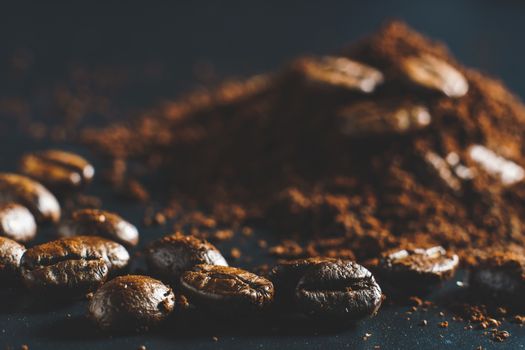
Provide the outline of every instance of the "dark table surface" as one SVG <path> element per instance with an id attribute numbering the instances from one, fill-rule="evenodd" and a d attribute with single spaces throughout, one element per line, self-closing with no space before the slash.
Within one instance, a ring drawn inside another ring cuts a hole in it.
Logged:
<path id="1" fill-rule="evenodd" d="M 32 113 L 38 114 L 39 101 L 34 101 L 34 91 L 60 80 L 73 65 L 114 67 L 123 64 L 136 68 L 152 62 L 164 66 L 162 77 L 118 96 L 120 105 L 150 106 L 160 99 L 171 98 L 196 85 L 195 63 L 212 68 L 218 78 L 232 75 L 241 76 L 274 69 L 290 58 L 306 53 L 324 53 L 331 52 L 373 30 L 388 18 L 402 18 L 416 29 L 447 43 L 461 62 L 501 78 L 518 95 L 525 96 L 525 46 L 522 41 L 525 30 L 525 4 L 520 1 L 470 1 L 293 1 L 289 2 L 275 1 L 198 1 L 175 4 L 167 2 L 84 2 L 20 3 L 3 6 L 0 16 L 0 72 L 6 72 L 13 55 L 21 51 L 31 53 L 31 72 L 15 83 L 0 78 L 0 99 L 6 96 L 21 96 L 37 106 Z M 304 320 L 270 319 L 255 321 L 248 319 L 235 323 L 219 321 L 174 320 L 158 330 L 144 335 L 103 335 L 84 319 L 85 304 L 81 302 L 57 305 L 28 296 L 24 292 L 0 289 L 0 348 L 19 348 L 25 343 L 32 349 L 135 349 L 144 344 L 149 349 L 180 348 L 203 349 L 305 349 L 374 348 L 377 344 L 383 349 L 473 349 L 482 344 L 483 348 L 516 349 L 525 347 L 525 329 L 505 321 L 503 328 L 511 333 L 510 339 L 500 344 L 493 343 L 481 330 L 464 330 L 466 322 L 453 322 L 451 313 L 439 314 L 446 306 L 407 314 L 409 306 L 385 306 L 377 317 L 340 329 L 316 325 Z M 24 151 L 53 146 L 69 148 L 91 157 L 87 150 L 70 142 L 62 144 L 30 140 L 15 129 L 5 128 L 0 131 L 0 171 L 14 171 L 17 160 Z M 140 227 L 143 243 L 165 234 L 168 227 L 142 227 L 143 206 L 115 199 L 102 183 L 96 181 L 86 192 L 102 197 L 104 208 L 117 211 Z M 464 277 L 460 274 L 430 299 L 439 300 L 464 292 L 457 282 Z M 254 264 L 267 259 L 251 242 L 234 242 L 255 257 Z M 45 228 L 39 233 L 41 241 L 51 237 L 53 228 Z M 451 324 L 445 330 L 437 325 L 447 319 Z M 258 236 L 268 238 L 272 233 L 256 232 Z M 428 320 L 428 327 L 418 325 L 422 319 Z M 227 249 L 232 242 L 222 244 L 220 248 Z M 239 263 L 249 268 L 250 263 Z"/>

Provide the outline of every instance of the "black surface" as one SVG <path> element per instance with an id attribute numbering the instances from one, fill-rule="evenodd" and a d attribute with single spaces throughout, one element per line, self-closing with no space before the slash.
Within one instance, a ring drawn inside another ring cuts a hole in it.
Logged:
<path id="1" fill-rule="evenodd" d="M 502 78 L 510 88 L 525 97 L 525 48 L 523 44 L 525 5 L 520 1 L 414 1 L 329 1 L 317 2 L 249 1 L 137 2 L 25 2 L 1 6 L 0 17 L 0 72 L 5 72 L 16 50 L 30 50 L 33 62 L 30 74 L 16 84 L 0 78 L 0 97 L 16 95 L 24 96 L 38 107 L 46 101 L 33 101 L 33 91 L 59 81 L 77 64 L 114 66 L 119 63 L 138 67 L 152 62 L 164 65 L 164 75 L 154 83 L 147 82 L 118 96 L 120 105 L 150 106 L 160 99 L 172 97 L 196 84 L 193 65 L 197 62 L 212 65 L 219 76 L 244 75 L 274 69 L 289 58 L 305 53 L 322 53 L 331 52 L 373 30 L 387 18 L 400 18 L 432 37 L 445 41 L 461 62 Z M 305 349 L 372 349 L 377 344 L 383 349 L 473 349 L 480 345 L 486 348 L 517 349 L 525 347 L 525 329 L 506 322 L 502 328 L 511 332 L 511 338 L 503 344 L 495 344 L 479 330 L 464 331 L 465 322 L 453 322 L 448 311 L 444 318 L 437 314 L 444 308 L 406 315 L 407 306 L 383 307 L 377 317 L 345 329 L 319 328 L 303 320 L 295 325 L 289 320 L 262 320 L 254 324 L 248 319 L 236 324 L 216 321 L 204 326 L 198 321 L 172 321 L 161 330 L 145 335 L 109 336 L 98 333 L 83 317 L 85 305 L 81 302 L 70 305 L 55 305 L 29 297 L 22 293 L 2 290 L 0 302 L 0 349 L 28 344 L 33 349 L 134 349 L 143 344 L 150 349 L 184 348 L 193 349 Z M 141 224 L 144 210 L 142 206 L 116 201 L 102 184 L 97 182 L 87 191 L 104 197 L 104 208 L 117 211 L 140 227 L 144 243 L 168 231 L 168 227 L 144 228 Z M 17 160 L 24 151 L 50 146 L 25 139 L 13 130 L 0 130 L 0 171 L 13 171 Z M 452 281 L 435 298 L 461 293 L 461 288 Z M 71 148 L 89 156 L 85 149 L 69 144 L 52 145 Z M 49 239 L 53 229 L 41 230 L 39 240 Z M 437 324 L 444 319 L 450 321 L 449 329 L 440 329 Z M 261 255 L 254 243 L 243 251 Z M 417 325 L 422 318 L 428 320 L 427 328 Z M 372 334 L 366 342 L 362 338 L 366 332 Z M 266 238 L 269 233 L 257 232 Z"/>

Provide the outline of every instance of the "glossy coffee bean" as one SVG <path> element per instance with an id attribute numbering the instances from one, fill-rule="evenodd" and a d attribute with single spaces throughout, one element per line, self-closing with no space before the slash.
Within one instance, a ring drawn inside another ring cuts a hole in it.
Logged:
<path id="1" fill-rule="evenodd" d="M 0 205 L 0 235 L 7 237 L 19 242 L 26 242 L 31 240 L 35 237 L 37 229 L 36 223 L 34 217 L 26 207 L 13 203 L 8 203 L 6 204 Z"/>
<path id="2" fill-rule="evenodd" d="M 198 307 L 204 307 L 221 313 L 225 315 L 250 313 L 255 311 L 264 309 L 270 305 L 273 301 L 274 293 L 274 288 L 272 282 L 264 278 L 244 270 L 238 268 L 223 266 L 202 264 L 194 267 L 191 270 L 184 273 L 181 278 L 181 287 L 184 294 Z"/>
<path id="3" fill-rule="evenodd" d="M 73 153 L 57 150 L 48 150 L 27 154 L 22 157 L 20 164 L 20 171 L 28 176 L 37 180 L 53 188 L 75 188 L 80 187 L 90 182 L 94 175 L 94 168 L 89 162 L 82 157 Z"/>
<path id="4" fill-rule="evenodd" d="M 307 314 L 317 317 L 329 319 L 356 320 L 373 315 L 377 312 L 382 302 L 383 298 L 381 289 L 370 272 L 362 266 L 354 262 L 346 260 L 338 260 L 318 264 L 307 270 L 298 283 L 296 289 L 296 302 L 298 309 Z"/>
<path id="5" fill-rule="evenodd" d="M 115 213 L 96 209 L 84 209 L 73 212 L 70 219 L 61 224 L 58 230 L 60 236 L 65 237 L 84 235 L 92 235 L 104 237 L 118 242 L 127 246 L 134 246 L 138 244 L 139 238 L 139 234 L 136 227 Z"/>
<path id="6" fill-rule="evenodd" d="M 131 331 L 141 331 L 146 330 L 156 325 L 167 318 L 169 314 L 173 311 L 175 304 L 175 297 L 172 290 L 160 281 L 146 276 L 131 275 L 117 277 L 108 282 L 98 289 L 89 303 L 89 316 L 102 330 Z"/>
<path id="7" fill-rule="evenodd" d="M 24 206 L 30 210 L 38 222 L 59 222 L 61 211 L 60 206 L 55 196 L 39 183 L 27 177 L 20 175 L 8 173 L 0 173 L 0 203 L 6 203 L 15 202 Z"/>
<path id="8" fill-rule="evenodd" d="M 228 266 L 226 261 L 218 249 L 208 242 L 192 236 L 185 236 L 179 233 L 166 236 L 150 245 L 146 252 L 146 258 L 150 272 L 163 279 L 177 283 L 184 272 L 199 264 L 204 264 L 224 266 Z"/>
<path id="9" fill-rule="evenodd" d="M 324 262 L 336 261 L 336 259 L 319 257 L 313 257 L 311 258 L 299 259 L 280 262 L 280 263 L 273 267 L 269 274 L 269 278 L 274 285 L 275 289 L 276 299 L 290 306 L 290 302 L 294 300 L 295 294 L 296 286 L 307 270 Z"/>
<path id="10" fill-rule="evenodd" d="M 464 75 L 448 63 L 432 55 L 424 54 L 425 55 L 406 57 L 401 63 L 401 68 L 407 79 L 414 84 L 429 89 L 439 91 L 445 95 L 452 98 L 458 98 L 463 96 L 468 92 L 469 88 L 468 82 Z"/>
<path id="11" fill-rule="evenodd" d="M 392 287 L 400 291 L 404 290 L 411 293 L 426 292 L 432 287 L 444 280 L 451 278 L 454 274 L 459 263 L 459 259 L 457 255 L 449 253 L 442 247 L 438 246 L 426 249 L 419 248 L 415 249 L 402 249 L 384 253 L 379 260 L 378 271 L 379 276 Z"/>
<path id="12" fill-rule="evenodd" d="M 0 237 L 0 284 L 4 287 L 8 285 L 2 284 L 16 279 L 19 277 L 19 271 L 20 261 L 23 255 L 26 250 L 24 246 L 11 239 L 3 237 Z"/>
<path id="13" fill-rule="evenodd" d="M 301 58 L 295 62 L 292 66 L 293 71 L 300 73 L 307 83 L 311 84 L 324 88 L 336 88 L 365 93 L 370 93 L 374 91 L 378 85 L 382 84 L 384 79 L 383 74 L 378 70 L 365 64 L 354 61 L 346 57 L 328 56 L 315 58 L 311 57 Z"/>
<path id="14" fill-rule="evenodd" d="M 28 249 L 21 259 L 21 270 L 24 283 L 30 288 L 57 290 L 74 294 L 81 293 L 95 289 L 107 279 L 109 273 L 123 269 L 129 261 L 129 254 L 123 246 L 115 242 L 94 236 L 80 236 L 71 238 L 66 238 L 46 243 Z"/>
<path id="15" fill-rule="evenodd" d="M 419 103 L 415 104 L 408 101 L 388 100 L 363 101 L 354 103 L 340 109 L 337 113 L 341 132 L 347 136 L 358 137 L 366 137 L 372 135 L 387 135 L 404 134 L 418 131 L 428 127 L 432 120 L 429 110 L 423 105 Z"/>

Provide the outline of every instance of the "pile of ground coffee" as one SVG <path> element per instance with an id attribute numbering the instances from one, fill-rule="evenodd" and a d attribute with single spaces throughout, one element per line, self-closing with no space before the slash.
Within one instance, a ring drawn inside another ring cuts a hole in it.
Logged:
<path id="1" fill-rule="evenodd" d="M 216 89 L 197 92 L 147 111 L 133 124 L 115 124 L 103 129 L 85 129 L 81 139 L 98 152 L 114 159 L 114 176 L 122 176 L 122 162 L 133 161 L 146 166 L 159 182 L 170 185 L 171 206 L 195 202 L 213 223 L 231 224 L 257 219 L 285 235 L 287 241 L 280 247 L 274 247 L 273 254 L 289 257 L 324 255 L 354 257 L 361 260 L 373 258 L 386 249 L 408 245 L 422 246 L 441 245 L 460 254 L 470 249 L 509 244 L 525 245 L 525 216 L 524 157 L 525 107 L 501 83 L 456 62 L 443 45 L 426 38 L 399 22 L 393 22 L 333 57 L 306 57 L 293 62 L 277 73 L 226 83 Z"/>

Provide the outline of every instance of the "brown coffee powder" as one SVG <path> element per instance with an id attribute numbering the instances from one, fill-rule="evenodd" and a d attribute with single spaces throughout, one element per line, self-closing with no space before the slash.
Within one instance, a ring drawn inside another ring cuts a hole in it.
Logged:
<path id="1" fill-rule="evenodd" d="M 227 83 L 216 89 L 197 92 L 147 111 L 131 125 L 116 124 L 103 129 L 86 129 L 81 139 L 100 153 L 119 160 L 140 162 L 157 175 L 164 186 L 169 186 L 173 205 L 193 203 L 218 225 L 231 226 L 254 218 L 269 225 L 288 239 L 283 246 L 270 248 L 273 254 L 291 257 L 318 255 L 355 256 L 360 260 L 375 257 L 385 249 L 403 245 L 428 246 L 438 244 L 460 252 L 475 247 L 515 244 L 524 245 L 525 189 L 523 180 L 525 108 L 500 82 L 459 64 L 443 45 L 426 38 L 399 22 L 393 22 L 337 54 L 361 65 L 347 65 L 345 60 L 327 60 L 336 63 L 323 80 L 324 69 L 316 70 L 315 77 L 308 76 L 304 62 L 315 58 L 303 58 L 275 73 Z"/>

